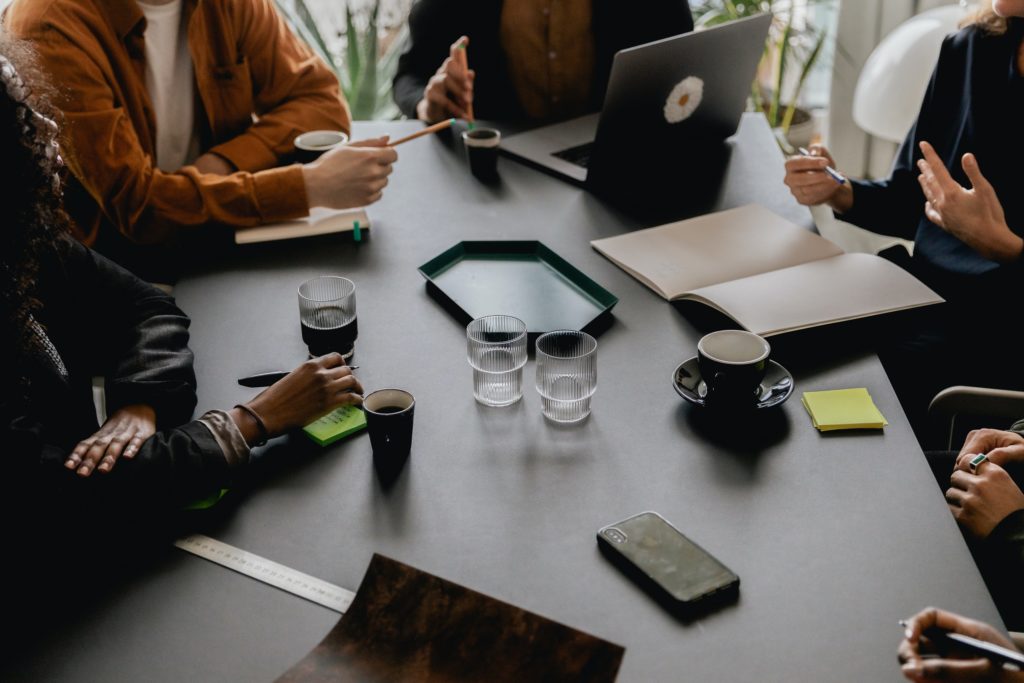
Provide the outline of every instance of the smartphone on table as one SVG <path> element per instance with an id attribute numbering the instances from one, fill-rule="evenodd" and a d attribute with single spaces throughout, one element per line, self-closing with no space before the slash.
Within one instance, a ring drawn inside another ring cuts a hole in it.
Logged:
<path id="1" fill-rule="evenodd" d="M 648 511 L 602 528 L 597 532 L 598 545 L 605 556 L 670 611 L 684 615 L 705 607 L 734 599 L 738 594 L 740 578 L 713 556 L 684 535 L 657 513 Z"/>

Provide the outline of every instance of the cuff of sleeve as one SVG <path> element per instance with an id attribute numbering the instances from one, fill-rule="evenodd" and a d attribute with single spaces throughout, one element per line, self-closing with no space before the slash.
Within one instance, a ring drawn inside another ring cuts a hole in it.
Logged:
<path id="1" fill-rule="evenodd" d="M 274 168 L 279 162 L 276 154 L 255 135 L 240 135 L 212 148 L 208 151 L 220 155 L 230 162 L 240 171 L 254 172 Z"/>
<path id="2" fill-rule="evenodd" d="M 262 222 L 267 223 L 296 219 L 307 216 L 309 212 L 308 200 L 301 164 L 267 170 L 253 175 L 257 206 Z"/>
<path id="3" fill-rule="evenodd" d="M 250 450 L 237 426 L 225 411 L 218 410 L 210 410 L 198 419 L 211 433 L 223 453 L 229 466 L 234 467 L 247 464 L 249 460 Z"/>
<path id="4" fill-rule="evenodd" d="M 1006 517 L 997 525 L 986 539 L 986 544 L 996 546 L 1010 546 L 1012 545 L 1024 547 L 1024 510 L 1017 510 Z"/>

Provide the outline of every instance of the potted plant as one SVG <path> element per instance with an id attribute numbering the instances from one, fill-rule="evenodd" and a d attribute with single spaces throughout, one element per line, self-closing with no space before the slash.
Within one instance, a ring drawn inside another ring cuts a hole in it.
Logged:
<path id="1" fill-rule="evenodd" d="M 829 36 L 827 28 L 814 25 L 809 19 L 809 10 L 819 6 L 832 6 L 836 0 L 805 0 L 799 3 L 794 0 L 695 0 L 692 9 L 697 30 L 765 12 L 773 14 L 773 21 L 751 93 L 751 108 L 762 110 L 784 146 L 796 147 L 809 145 L 814 132 L 811 114 L 797 105 L 807 79 L 821 54 Z"/>
<path id="2" fill-rule="evenodd" d="M 396 72 L 398 59 L 404 49 L 409 30 L 405 22 L 380 35 L 378 22 L 381 0 L 374 0 L 365 19 L 367 28 L 360 30 L 358 17 L 354 15 L 350 3 L 346 3 L 346 23 L 343 35 L 344 39 L 343 56 L 331 49 L 324 33 L 310 12 L 305 0 L 276 0 L 277 7 L 293 31 L 332 68 L 338 77 L 341 88 L 355 120 L 382 119 L 396 119 L 400 113 L 391 96 L 392 80 Z"/>

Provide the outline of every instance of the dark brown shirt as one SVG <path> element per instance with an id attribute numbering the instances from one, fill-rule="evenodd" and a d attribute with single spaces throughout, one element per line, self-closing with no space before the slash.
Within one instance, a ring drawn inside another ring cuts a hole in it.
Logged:
<path id="1" fill-rule="evenodd" d="M 587 113 L 590 107 L 595 55 L 595 48 L 592 27 L 592 0 L 517 0 L 503 3 L 500 33 L 501 45 L 508 59 L 509 75 L 523 110 L 529 118 L 540 120 L 567 119 Z"/>

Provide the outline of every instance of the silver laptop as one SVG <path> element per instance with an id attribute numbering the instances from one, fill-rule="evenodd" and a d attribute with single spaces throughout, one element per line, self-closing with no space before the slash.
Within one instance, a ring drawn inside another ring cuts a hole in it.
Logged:
<path id="1" fill-rule="evenodd" d="M 666 159 L 723 141 L 736 132 L 765 43 L 772 15 L 762 14 L 697 32 L 688 33 L 619 51 L 615 56 L 602 112 L 516 134 L 502 141 L 501 150 L 509 156 L 579 184 L 611 183 L 626 174 L 635 179 L 637 168 L 663 166 Z"/>

